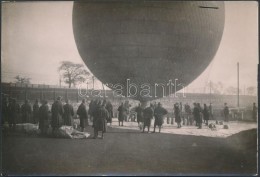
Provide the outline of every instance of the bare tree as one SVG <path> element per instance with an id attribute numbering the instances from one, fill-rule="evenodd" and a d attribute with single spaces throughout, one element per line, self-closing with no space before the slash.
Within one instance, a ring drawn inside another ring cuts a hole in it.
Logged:
<path id="1" fill-rule="evenodd" d="M 23 77 L 19 75 L 18 75 L 14 78 L 16 79 L 15 83 L 26 84 L 30 84 L 31 82 L 30 83 L 31 78 L 25 77 Z"/>
<path id="2" fill-rule="evenodd" d="M 86 69 L 83 64 L 78 64 L 68 61 L 62 61 L 60 67 L 58 69 L 59 72 L 61 72 L 64 82 L 68 84 L 69 86 L 70 89 L 71 87 L 71 85 L 75 86 L 76 84 L 84 82 L 90 74 Z"/>

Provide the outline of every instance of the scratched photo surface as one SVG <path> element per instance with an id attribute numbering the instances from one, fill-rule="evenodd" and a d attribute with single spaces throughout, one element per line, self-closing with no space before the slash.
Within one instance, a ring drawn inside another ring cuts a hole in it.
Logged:
<path id="1" fill-rule="evenodd" d="M 258 175 L 257 135 L 258 125 L 258 3 L 254 1 L 182 1 L 88 0 L 86 1 L 50 1 L 2 2 L 1 43 L 1 175 L 142 175 Z"/>

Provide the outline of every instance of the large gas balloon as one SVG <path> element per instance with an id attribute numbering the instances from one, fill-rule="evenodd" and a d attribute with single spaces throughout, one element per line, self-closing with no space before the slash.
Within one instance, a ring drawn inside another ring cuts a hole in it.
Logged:
<path id="1" fill-rule="evenodd" d="M 192 82 L 195 79 L 205 70 L 215 56 L 223 34 L 225 14 L 224 6 L 224 2 L 202 1 L 169 1 L 132 1 L 116 0 L 114 1 L 75 1 L 73 9 L 73 30 L 76 43 L 79 52 L 83 60 L 87 66 L 96 77 L 104 83 L 109 83 L 109 87 L 113 89 L 121 89 L 115 84 L 120 84 L 124 86 L 123 90 L 125 95 L 130 92 L 133 98 L 143 101 L 154 99 L 173 93 Z M 136 84 L 128 88 L 129 84 Z M 168 84 L 171 79 L 173 84 Z M 175 80 L 179 81 L 174 86 Z M 135 85 L 138 88 L 136 93 Z"/>

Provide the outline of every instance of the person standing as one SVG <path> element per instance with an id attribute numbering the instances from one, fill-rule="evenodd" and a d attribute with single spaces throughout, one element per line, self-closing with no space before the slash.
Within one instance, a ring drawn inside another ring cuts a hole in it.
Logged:
<path id="1" fill-rule="evenodd" d="M 187 123 L 187 125 L 192 125 L 193 123 L 192 117 L 191 114 L 192 112 L 189 104 L 187 103 L 186 102 L 185 108 L 185 112 Z"/>
<path id="2" fill-rule="evenodd" d="M 25 102 L 21 107 L 22 119 L 22 123 L 30 123 L 30 119 L 32 111 L 31 105 L 30 105 L 28 100 L 26 98 Z"/>
<path id="3" fill-rule="evenodd" d="M 47 100 L 43 100 L 42 103 L 42 104 L 39 109 L 39 128 L 41 132 L 42 135 L 46 135 L 47 133 L 47 131 L 49 127 L 49 108 Z"/>
<path id="4" fill-rule="evenodd" d="M 20 106 L 16 101 L 16 99 L 12 99 L 12 101 L 8 106 L 9 117 L 8 124 L 9 122 L 9 127 L 14 130 L 15 130 L 16 124 L 16 122 L 19 117 L 20 110 Z"/>
<path id="5" fill-rule="evenodd" d="M 91 118 L 89 118 L 92 123 L 93 121 L 93 110 L 95 106 L 95 101 L 93 100 L 91 100 L 89 105 L 88 114 L 90 117 Z"/>
<path id="6" fill-rule="evenodd" d="M 154 113 L 155 120 L 154 125 L 154 129 L 153 133 L 155 133 L 155 129 L 157 125 L 159 128 L 159 132 L 160 134 L 162 123 L 163 125 L 163 120 L 164 116 L 168 113 L 168 111 L 162 107 L 161 103 L 159 102 L 157 107 L 155 108 Z"/>
<path id="7" fill-rule="evenodd" d="M 149 133 L 151 122 L 151 118 L 152 120 L 154 113 L 153 106 L 154 105 L 150 104 L 150 107 L 145 108 L 143 112 L 144 123 L 143 128 L 143 132 L 144 132 L 146 125 L 148 129 L 148 133 Z"/>
<path id="8" fill-rule="evenodd" d="M 8 97 L 3 96 L 2 99 L 3 99 L 2 104 L 2 125 L 6 122 L 4 121 L 8 121 L 8 113 L 9 115 L 8 110 L 8 103 L 9 105 L 8 101 L 9 103 Z"/>
<path id="9" fill-rule="evenodd" d="M 67 103 L 63 106 L 64 112 L 63 116 L 64 124 L 64 125 L 71 126 L 73 125 L 73 121 L 74 111 L 72 105 L 71 105 L 69 100 L 67 98 L 65 102 Z"/>
<path id="10" fill-rule="evenodd" d="M 193 103 L 193 115 L 195 122 L 195 126 L 198 126 L 198 122 L 197 109 L 197 103 Z"/>
<path id="11" fill-rule="evenodd" d="M 212 120 L 214 119 L 213 114 L 212 102 L 211 104 L 210 102 L 209 109 L 209 119 Z M 216 121 L 217 121 L 217 120 L 216 119 Z"/>
<path id="12" fill-rule="evenodd" d="M 36 99 L 34 104 L 33 107 L 33 123 L 36 124 L 39 122 L 39 106 L 38 99 Z"/>
<path id="13" fill-rule="evenodd" d="M 174 106 L 174 109 L 175 121 L 177 124 L 177 128 L 181 128 L 181 118 L 180 111 L 181 113 L 179 106 L 177 102 Z"/>
<path id="14" fill-rule="evenodd" d="M 78 108 L 77 113 L 78 116 L 79 114 L 80 122 L 81 131 L 84 132 L 84 130 L 87 124 L 88 127 L 88 117 L 87 110 L 85 104 L 86 100 L 85 102 L 85 99 L 83 99 L 82 102 Z M 94 109 L 93 111 L 95 111 Z"/>
<path id="15" fill-rule="evenodd" d="M 111 126 L 112 123 L 113 113 L 113 106 L 110 101 L 107 101 L 106 104 L 105 108 L 106 108 L 109 114 L 107 121 L 108 124 L 109 122 Z"/>
<path id="16" fill-rule="evenodd" d="M 194 108 L 193 112 L 194 118 L 196 121 L 196 127 L 197 125 L 199 130 L 200 129 L 202 128 L 202 124 L 201 121 L 202 123 L 200 113 L 201 113 L 199 107 L 198 103 L 196 103 L 195 105 L 194 103 Z"/>
<path id="17" fill-rule="evenodd" d="M 61 100 L 61 99 L 60 95 L 54 103 L 53 103 L 51 108 L 52 118 L 51 122 L 52 130 L 53 135 L 55 135 L 55 134 L 57 131 L 62 125 L 62 117 L 64 113 L 64 111 Z"/>
<path id="18" fill-rule="evenodd" d="M 143 107 L 142 109 L 140 102 L 136 108 L 135 107 L 135 111 L 137 114 L 137 121 L 139 127 L 139 123 L 142 122 L 143 122 Z"/>
<path id="19" fill-rule="evenodd" d="M 104 134 L 106 131 L 106 120 L 108 119 L 109 115 L 109 114 L 106 108 L 105 109 L 106 105 L 106 102 L 104 101 L 102 105 L 100 104 L 99 104 L 97 109 L 96 110 L 93 122 L 94 134 L 94 139 L 96 139 L 98 135 L 98 132 L 101 131 L 102 133 L 102 138 L 101 136 L 102 140 L 104 138 Z"/>
<path id="20" fill-rule="evenodd" d="M 252 117 L 254 121 L 257 121 L 257 110 L 256 103 L 253 103 L 253 112 Z"/>
<path id="21" fill-rule="evenodd" d="M 209 126 L 208 125 L 209 115 L 209 111 L 206 104 L 204 104 L 203 115 L 203 117 L 205 121 L 205 125 Z"/>
<path id="22" fill-rule="evenodd" d="M 124 105 L 122 102 L 118 109 L 119 113 L 118 117 L 119 125 L 120 127 L 120 123 L 121 121 L 121 126 L 123 126 L 124 119 L 126 118 L 127 114 L 127 110 Z"/>
<path id="23" fill-rule="evenodd" d="M 223 109 L 224 115 L 224 120 L 225 122 L 229 122 L 229 106 L 228 108 L 227 103 L 224 103 L 224 111 Z"/>

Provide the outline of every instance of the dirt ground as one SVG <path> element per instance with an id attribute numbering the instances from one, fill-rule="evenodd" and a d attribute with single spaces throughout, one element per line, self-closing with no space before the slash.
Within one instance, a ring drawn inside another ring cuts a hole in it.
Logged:
<path id="1" fill-rule="evenodd" d="M 31 136 L 16 133 L 4 134 L 2 137 L 2 167 L 3 175 L 196 175 L 245 174 L 257 174 L 257 133 L 256 129 L 247 130 L 231 136 L 223 138 L 183 135 L 160 133 L 140 133 L 140 131 L 114 128 L 108 126 L 108 131 L 105 135 L 105 139 L 62 139 Z M 92 127 L 88 127 L 86 131 L 93 133 Z"/>

